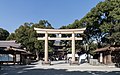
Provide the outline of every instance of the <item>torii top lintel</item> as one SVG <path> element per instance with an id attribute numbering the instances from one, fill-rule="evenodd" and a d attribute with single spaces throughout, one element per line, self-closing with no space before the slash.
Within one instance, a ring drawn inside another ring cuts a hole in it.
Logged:
<path id="1" fill-rule="evenodd" d="M 83 33 L 86 29 L 87 28 L 75 29 L 44 29 L 38 28 L 34 28 L 34 31 L 35 29 L 37 33 L 42 33 L 55 34 L 66 34 L 79 33 Z"/>

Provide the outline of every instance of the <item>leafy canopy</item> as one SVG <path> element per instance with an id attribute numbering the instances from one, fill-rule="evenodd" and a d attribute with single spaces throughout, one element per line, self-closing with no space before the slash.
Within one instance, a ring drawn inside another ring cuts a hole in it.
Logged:
<path id="1" fill-rule="evenodd" d="M 25 23 L 19 27 L 19 28 L 15 30 L 15 33 L 13 33 L 8 37 L 9 41 L 10 39 L 14 39 L 18 42 L 21 43 L 22 47 L 25 48 L 30 51 L 34 53 L 35 51 L 42 52 L 44 51 L 44 41 L 40 41 L 36 39 L 38 35 L 39 36 L 39 34 L 37 34 L 35 30 L 34 31 L 34 27 L 41 28 L 46 28 L 53 29 L 53 28 L 49 22 L 45 20 L 40 20 L 39 23 Z M 54 41 L 49 41 L 49 51 L 51 48 L 52 50 L 51 45 L 53 45 Z M 54 35 L 48 35 L 51 36 L 56 36 Z M 43 34 L 42 36 L 44 36 Z"/>
<path id="2" fill-rule="evenodd" d="M 0 28 L 0 40 L 6 40 L 9 35 L 9 32 L 6 30 L 2 28 Z"/>

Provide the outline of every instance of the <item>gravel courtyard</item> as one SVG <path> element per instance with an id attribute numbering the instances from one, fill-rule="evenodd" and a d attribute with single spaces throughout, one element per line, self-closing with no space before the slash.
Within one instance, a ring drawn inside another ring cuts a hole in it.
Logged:
<path id="1" fill-rule="evenodd" d="M 52 65 L 43 65 L 42 66 L 41 61 L 37 61 L 39 62 L 32 63 L 32 65 L 22 65 L 6 66 L 2 66 L 2 69 L 0 71 L 0 75 L 120 75 L 120 68 L 118 68 L 111 66 L 94 66 L 90 65 L 87 63 L 86 63 L 79 65 L 68 65 L 70 64 L 63 62 L 65 61 L 54 61 L 53 60 Z"/>

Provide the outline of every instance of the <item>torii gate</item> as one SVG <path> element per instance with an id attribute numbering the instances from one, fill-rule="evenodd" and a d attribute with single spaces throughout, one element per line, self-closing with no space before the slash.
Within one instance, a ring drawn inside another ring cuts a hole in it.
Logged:
<path id="1" fill-rule="evenodd" d="M 87 28 L 75 29 L 48 29 L 34 28 L 34 31 L 35 29 L 37 33 L 41 34 L 45 34 L 45 37 L 39 37 L 36 39 L 41 40 L 45 40 L 45 52 L 44 56 L 45 60 L 44 59 L 44 64 L 50 64 L 50 62 L 48 60 L 48 40 L 72 40 L 72 58 L 71 63 L 74 64 L 76 63 L 75 58 L 75 40 L 82 40 L 82 37 L 75 37 L 75 34 L 79 34 L 83 33 L 86 29 Z M 72 37 L 48 37 L 48 34 L 72 34 Z"/>

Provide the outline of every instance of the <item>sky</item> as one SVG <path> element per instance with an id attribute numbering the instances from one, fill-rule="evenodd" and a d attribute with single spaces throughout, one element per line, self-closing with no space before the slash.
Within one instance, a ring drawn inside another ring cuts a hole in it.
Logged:
<path id="1" fill-rule="evenodd" d="M 0 0 L 0 28 L 2 28 L 12 33 L 21 25 L 22 25 L 26 22 L 30 22 L 37 23 L 41 20 L 46 20 L 55 28 L 59 28 L 64 25 L 68 25 L 72 23 L 77 19 L 79 20 L 87 14 L 91 9 L 92 8 L 96 6 L 100 1 L 104 1 L 102 0 Z"/>

